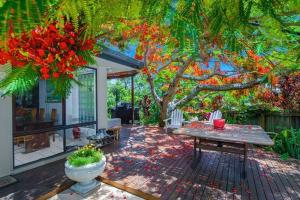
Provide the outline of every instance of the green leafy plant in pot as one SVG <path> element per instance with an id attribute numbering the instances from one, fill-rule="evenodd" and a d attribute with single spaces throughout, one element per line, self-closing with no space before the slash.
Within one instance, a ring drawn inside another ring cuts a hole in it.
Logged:
<path id="1" fill-rule="evenodd" d="M 78 182 L 70 188 L 81 195 L 85 195 L 99 185 L 101 183 L 94 178 L 101 175 L 105 168 L 106 163 L 106 159 L 102 151 L 98 149 L 93 145 L 89 144 L 77 150 L 70 155 L 67 159 L 65 166 L 65 170 L 66 176 L 72 180 Z"/>

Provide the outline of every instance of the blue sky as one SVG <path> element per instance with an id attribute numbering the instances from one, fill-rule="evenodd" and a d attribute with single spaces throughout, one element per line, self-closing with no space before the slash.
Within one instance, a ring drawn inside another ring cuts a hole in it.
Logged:
<path id="1" fill-rule="evenodd" d="M 111 45 L 109 45 L 107 46 L 113 50 L 121 52 L 126 55 L 130 57 L 134 58 L 135 54 L 135 51 L 137 46 L 135 45 L 129 45 L 126 49 L 121 51 L 119 48 Z M 221 71 L 228 71 L 233 70 L 233 69 L 232 65 L 225 63 L 221 63 L 220 67 L 221 69 Z M 214 64 L 214 60 L 212 59 L 209 63 L 209 67 L 207 68 L 212 68 Z"/>

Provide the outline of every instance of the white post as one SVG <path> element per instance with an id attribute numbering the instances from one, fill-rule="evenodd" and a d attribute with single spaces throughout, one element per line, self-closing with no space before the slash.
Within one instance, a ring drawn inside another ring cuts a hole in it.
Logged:
<path id="1" fill-rule="evenodd" d="M 105 67 L 100 67 L 102 66 L 98 67 L 97 68 L 97 104 L 98 108 L 97 115 L 97 121 L 98 129 L 105 128 L 107 128 L 107 85 L 107 68 Z"/>

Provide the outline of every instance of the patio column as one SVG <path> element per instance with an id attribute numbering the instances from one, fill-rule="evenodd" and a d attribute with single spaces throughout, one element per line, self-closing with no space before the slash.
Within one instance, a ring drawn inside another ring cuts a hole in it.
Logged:
<path id="1" fill-rule="evenodd" d="M 134 113 L 135 115 L 134 110 L 135 110 L 134 107 L 134 76 L 135 75 L 131 76 L 131 97 L 132 111 L 132 124 L 134 124 L 134 117 L 135 119 Z"/>
<path id="2" fill-rule="evenodd" d="M 107 69 L 108 68 L 100 66 L 102 67 L 97 67 L 97 88 L 96 86 L 97 92 L 97 110 L 98 108 L 97 115 L 97 123 L 98 129 L 103 128 L 107 128 L 107 85 Z"/>

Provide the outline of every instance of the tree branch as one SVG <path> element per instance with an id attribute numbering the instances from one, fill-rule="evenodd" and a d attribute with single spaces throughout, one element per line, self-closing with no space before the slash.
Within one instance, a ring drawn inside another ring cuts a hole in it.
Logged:
<path id="1" fill-rule="evenodd" d="M 184 104 L 190 101 L 196 97 L 200 91 L 221 91 L 238 90 L 250 88 L 256 85 L 263 83 L 266 80 L 263 78 L 252 81 L 250 81 L 246 83 L 238 83 L 222 85 L 198 85 L 191 91 L 189 95 L 186 96 L 177 102 L 176 101 L 176 106 L 179 106 Z M 208 95 L 210 95 L 209 93 Z"/>
<path id="2" fill-rule="evenodd" d="M 172 82 L 169 86 L 168 90 L 164 97 L 164 98 L 168 98 L 167 99 L 172 97 L 176 92 L 176 87 L 181 78 L 183 74 L 189 66 L 193 59 L 191 58 L 193 57 L 189 57 L 185 62 L 183 66 L 181 67 L 180 68 L 177 72 Z"/>
<path id="3" fill-rule="evenodd" d="M 184 79 L 192 80 L 193 81 L 202 81 L 207 80 L 215 76 L 226 77 L 230 77 L 234 76 L 248 74 L 253 73 L 255 72 L 250 72 L 236 73 L 226 74 L 221 72 L 215 71 L 217 72 L 214 72 L 210 74 L 208 74 L 198 77 L 191 75 L 185 74 L 181 77 Z M 226 72 L 237 72 L 235 71 L 223 71 Z"/>
<path id="4" fill-rule="evenodd" d="M 221 91 L 238 90 L 250 88 L 256 85 L 263 83 L 266 79 L 264 78 L 259 78 L 255 80 L 254 80 L 244 83 L 237 83 L 221 85 L 199 85 L 194 88 L 192 92 L 197 92 L 206 90 L 211 91 Z"/>
<path id="5" fill-rule="evenodd" d="M 179 106 L 181 106 L 187 103 L 193 99 L 195 98 L 195 96 L 191 97 L 193 96 L 188 95 L 178 101 L 176 102 L 175 103 L 174 109 Z M 208 93 L 204 95 L 201 97 L 200 96 L 200 100 L 203 100 L 209 96 L 215 94 L 215 92 L 208 92 Z"/>
<path id="6" fill-rule="evenodd" d="M 149 73 L 147 73 L 147 81 L 149 82 L 150 88 L 151 93 L 155 101 L 158 105 L 160 105 L 161 99 L 158 95 L 155 90 L 154 81 L 152 75 Z M 147 45 L 146 50 L 144 54 L 144 66 L 148 69 L 146 70 L 150 70 L 148 68 L 147 58 L 149 51 L 149 45 L 148 47 Z"/>

